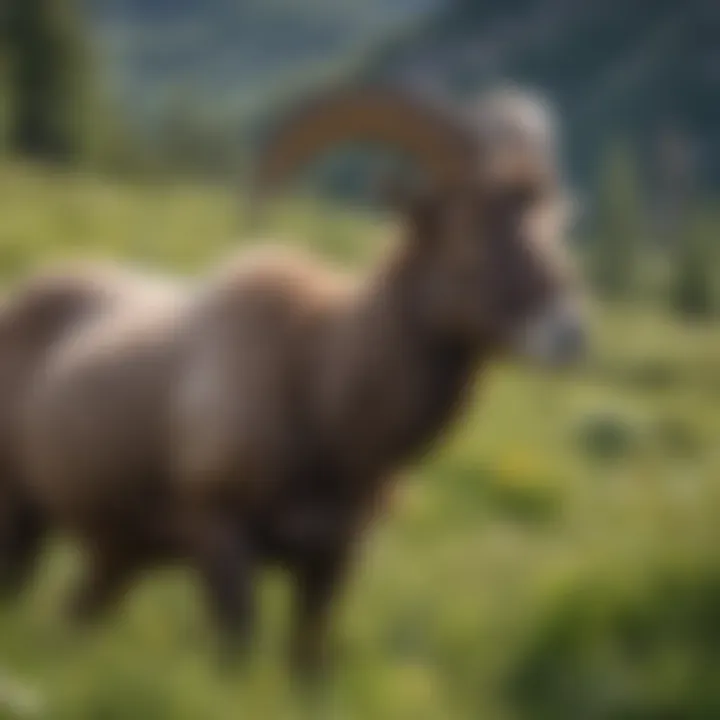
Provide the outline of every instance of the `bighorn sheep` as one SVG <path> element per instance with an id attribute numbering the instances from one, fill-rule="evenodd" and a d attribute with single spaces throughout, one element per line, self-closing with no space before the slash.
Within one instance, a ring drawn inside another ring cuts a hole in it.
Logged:
<path id="1" fill-rule="evenodd" d="M 87 547 L 91 568 L 73 607 L 82 617 L 94 615 L 118 597 L 142 568 L 172 560 L 188 561 L 199 571 L 212 613 L 228 646 L 242 647 L 251 626 L 253 578 L 260 564 L 276 561 L 291 570 L 298 592 L 294 658 L 312 668 L 322 656 L 326 611 L 360 529 L 388 479 L 405 461 L 418 456 L 456 415 L 482 363 L 504 349 L 518 349 L 549 362 L 571 360 L 582 348 L 582 328 L 564 249 L 561 189 L 545 116 L 524 96 L 510 93 L 487 98 L 473 114 L 450 113 L 394 90 L 366 88 L 332 92 L 282 125 L 259 158 L 255 186 L 265 195 L 317 152 L 358 137 L 402 147 L 426 168 L 433 185 L 403 203 L 404 230 L 392 254 L 366 277 L 352 282 L 305 256 L 285 250 L 251 250 L 199 285 L 158 286 L 122 272 L 68 276 L 37 282 L 9 299 L 0 315 L 0 502 L 0 557 L 7 585 L 28 573 L 44 531 L 51 526 L 74 534 Z"/>

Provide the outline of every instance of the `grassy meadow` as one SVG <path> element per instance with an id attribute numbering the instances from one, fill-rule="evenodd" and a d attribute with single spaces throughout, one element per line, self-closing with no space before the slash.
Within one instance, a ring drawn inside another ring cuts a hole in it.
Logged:
<path id="1" fill-rule="evenodd" d="M 123 612 L 89 635 L 76 635 L 62 622 L 61 602 L 77 565 L 71 549 L 61 542 L 50 555 L 34 590 L 17 605 L 0 608 L 0 719 L 85 720 L 280 720 L 304 717 L 345 720 L 712 720 L 720 717 L 720 326 L 684 324 L 656 309 L 622 306 L 595 310 L 592 358 L 586 367 L 562 377 L 497 365 L 483 378 L 474 407 L 441 447 L 398 486 L 392 512 L 378 523 L 337 614 L 338 660 L 322 693 L 310 700 L 292 686 L 283 663 L 289 597 L 282 576 L 269 575 L 263 585 L 257 653 L 247 670 L 223 674 L 215 667 L 205 614 L 189 573 L 174 570 L 153 575 L 129 597 Z M 88 177 L 54 175 L 11 165 L 0 168 L 0 274 L 3 284 L 57 258 L 109 256 L 182 272 L 198 269 L 243 241 L 242 199 L 223 189 L 109 183 Z M 341 262 L 362 261 L 381 245 L 382 227 L 370 217 L 304 207 L 278 212 L 271 226 Z"/>

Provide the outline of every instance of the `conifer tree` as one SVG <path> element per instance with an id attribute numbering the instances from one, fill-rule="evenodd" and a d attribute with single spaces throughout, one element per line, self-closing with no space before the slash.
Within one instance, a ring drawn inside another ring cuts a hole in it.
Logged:
<path id="1" fill-rule="evenodd" d="M 14 102 L 10 122 L 10 142 L 14 151 L 22 155 L 38 159 L 61 162 L 72 162 L 82 154 L 87 105 L 87 57 L 78 0 L 7 0 L 7 32 L 11 57 L 10 68 Z"/>

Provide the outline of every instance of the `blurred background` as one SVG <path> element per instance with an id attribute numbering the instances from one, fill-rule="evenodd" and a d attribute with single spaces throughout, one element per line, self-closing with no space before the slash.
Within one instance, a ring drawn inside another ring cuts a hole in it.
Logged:
<path id="1" fill-rule="evenodd" d="M 467 99 L 494 82 L 512 80 L 540 90 L 557 109 L 562 125 L 565 166 L 581 208 L 573 243 L 595 298 L 593 355 L 573 377 L 551 378 L 510 366 L 497 367 L 481 391 L 482 399 L 443 447 L 399 488 L 393 513 L 379 525 L 338 616 L 342 652 L 324 701 L 309 716 L 355 719 L 717 720 L 720 716 L 720 52 L 720 5 L 710 0 L 174 0 L 2 0 L 0 18 L 0 278 L 5 285 L 53 260 L 72 256 L 121 258 L 179 272 L 194 272 L 251 238 L 244 231 L 243 179 L 258 141 L 286 104 L 332 81 L 382 77 Z M 182 570 L 153 575 L 129 600 L 123 614 L 90 636 L 73 636 L 60 618 L 58 599 L 76 568 L 71 548 L 57 545 L 33 594 L 17 606 L 0 607 L 0 718 L 94 719 L 297 718 L 302 706 L 282 668 L 287 599 L 282 577 L 266 578 L 259 654 L 247 670 L 231 678 L 216 673 L 197 592 Z M 268 230 L 348 264 L 363 265 L 381 241 L 389 219 L 368 201 L 368 168 L 386 159 L 348 150 L 312 169 L 307 182 L 316 190 L 278 203 L 267 220 Z"/>

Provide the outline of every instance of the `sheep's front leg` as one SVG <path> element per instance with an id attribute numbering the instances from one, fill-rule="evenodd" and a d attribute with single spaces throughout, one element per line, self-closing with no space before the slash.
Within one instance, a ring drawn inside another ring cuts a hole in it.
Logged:
<path id="1" fill-rule="evenodd" d="M 314 553 L 303 558 L 296 569 L 296 605 L 291 652 L 294 672 L 306 678 L 315 678 L 327 663 L 329 620 L 332 603 L 343 580 L 348 559 L 346 549 L 333 548 Z"/>
<path id="2" fill-rule="evenodd" d="M 217 628 L 223 661 L 234 662 L 246 653 L 251 638 L 254 612 L 253 574 L 254 564 L 250 547 L 244 534 L 228 519 L 216 515 L 207 517 L 195 544 L 195 559 L 197 568 L 206 593 L 209 610 Z"/>
<path id="3" fill-rule="evenodd" d="M 90 549 L 87 568 L 85 574 L 77 588 L 70 598 L 68 609 L 68 613 L 72 621 L 80 626 L 97 620 L 109 609 L 117 603 L 130 588 L 142 565 L 142 555 L 125 546 L 120 536 L 111 541 L 102 541 L 96 538 Z"/>
<path id="4" fill-rule="evenodd" d="M 14 598 L 28 583 L 32 576 L 38 561 L 46 528 L 39 514 L 30 505 L 8 495 L 7 497 L 0 497 L 0 598 Z"/>

